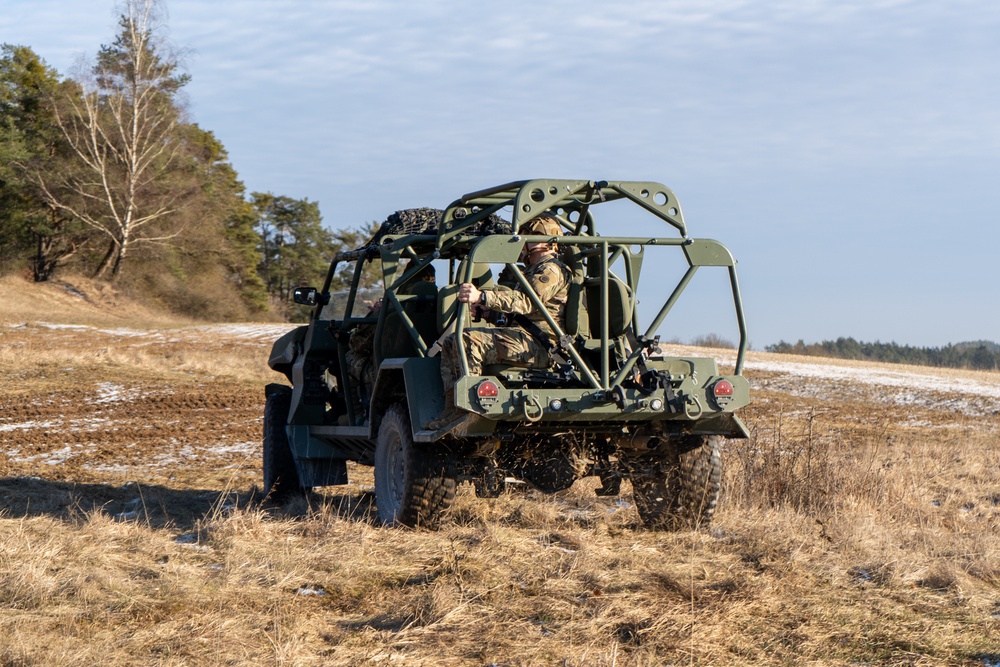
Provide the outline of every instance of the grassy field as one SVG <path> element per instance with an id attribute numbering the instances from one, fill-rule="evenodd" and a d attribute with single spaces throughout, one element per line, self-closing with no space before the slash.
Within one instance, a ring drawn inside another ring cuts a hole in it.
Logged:
<path id="1" fill-rule="evenodd" d="M 440 532 L 382 528 L 374 517 L 371 469 L 350 467 L 351 482 L 277 508 L 257 503 L 263 385 L 278 378 L 264 365 L 270 342 L 285 328 L 280 325 L 199 325 L 152 313 L 93 287 L 37 286 L 10 278 L 0 280 L 0 583 L 0 665 L 406 665 L 537 666 L 776 665 L 1000 665 L 1000 375 L 874 365 L 751 353 L 746 373 L 756 391 L 744 416 L 753 438 L 726 443 L 724 493 L 713 526 L 698 532 L 648 532 L 639 526 L 627 482 L 618 498 L 597 498 L 590 478 L 553 497 L 516 489 L 495 500 L 480 500 L 465 486 Z"/>

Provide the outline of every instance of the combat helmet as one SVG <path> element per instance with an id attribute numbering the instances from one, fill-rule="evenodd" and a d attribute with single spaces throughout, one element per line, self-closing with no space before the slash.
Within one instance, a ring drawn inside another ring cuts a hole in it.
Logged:
<path id="1" fill-rule="evenodd" d="M 562 235 L 562 228 L 556 219 L 551 215 L 546 213 L 538 216 L 522 224 L 517 233 L 524 235 L 557 236 Z"/>

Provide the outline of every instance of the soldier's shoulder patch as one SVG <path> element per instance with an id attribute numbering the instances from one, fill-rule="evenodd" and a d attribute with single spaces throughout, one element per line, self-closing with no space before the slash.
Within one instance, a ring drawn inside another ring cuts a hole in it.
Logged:
<path id="1" fill-rule="evenodd" d="M 543 273 L 538 276 L 539 283 L 540 282 L 546 283 L 550 281 L 549 276 L 544 273 Z"/>

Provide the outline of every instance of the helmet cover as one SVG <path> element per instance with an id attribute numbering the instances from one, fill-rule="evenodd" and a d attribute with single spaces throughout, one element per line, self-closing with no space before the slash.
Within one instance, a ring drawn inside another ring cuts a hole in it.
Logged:
<path id="1" fill-rule="evenodd" d="M 542 214 L 522 224 L 518 230 L 519 234 L 526 235 L 554 236 L 558 236 L 562 235 L 562 228 L 556 219 L 549 214 Z"/>

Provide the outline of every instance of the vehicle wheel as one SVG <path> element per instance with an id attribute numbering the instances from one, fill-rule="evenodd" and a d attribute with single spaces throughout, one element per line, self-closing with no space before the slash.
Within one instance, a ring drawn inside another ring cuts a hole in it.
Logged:
<path id="1" fill-rule="evenodd" d="M 306 491 L 300 487 L 300 481 L 285 428 L 291 405 L 292 389 L 283 385 L 273 384 L 267 386 L 264 415 L 263 460 L 263 477 L 264 495 L 272 500 L 279 501 L 285 500 L 292 495 Z"/>
<path id="2" fill-rule="evenodd" d="M 709 524 L 716 508 L 721 489 L 722 467 L 720 449 L 721 435 L 691 436 L 676 439 L 666 460 L 646 470 L 637 470 L 631 474 L 635 504 L 642 522 L 652 529 L 676 530 L 705 528 Z"/>
<path id="3" fill-rule="evenodd" d="M 380 520 L 387 525 L 403 525 L 433 529 L 438 526 L 442 513 L 450 507 L 454 500 L 457 483 L 453 465 L 447 453 L 441 450 L 439 445 L 421 447 L 413 442 L 408 413 L 404 404 L 398 403 L 391 406 L 383 416 L 377 436 L 374 471 L 376 503 Z"/>

